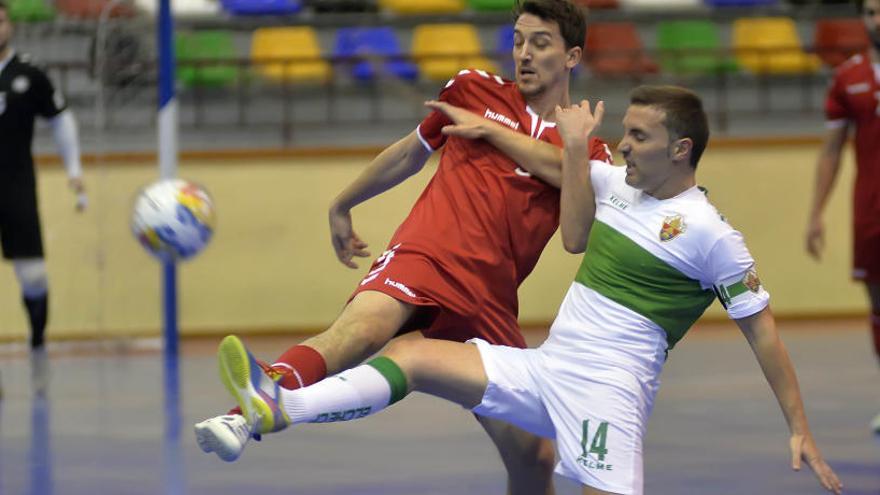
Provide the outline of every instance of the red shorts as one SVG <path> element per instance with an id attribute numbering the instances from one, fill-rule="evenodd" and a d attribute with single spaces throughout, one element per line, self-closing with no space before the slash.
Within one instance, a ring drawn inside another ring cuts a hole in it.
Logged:
<path id="1" fill-rule="evenodd" d="M 867 229 L 855 228 L 854 242 L 853 271 L 852 273 L 853 279 L 863 281 L 867 283 L 880 283 L 880 228 L 876 228 L 871 230 Z"/>
<path id="2" fill-rule="evenodd" d="M 351 297 L 363 291 L 378 291 L 405 303 L 419 306 L 423 308 L 401 331 L 421 330 L 425 337 L 463 342 L 472 338 L 480 338 L 492 344 L 526 348 L 525 340 L 519 328 L 515 312 L 492 298 L 483 288 L 487 280 L 480 283 L 469 283 L 475 274 L 459 276 L 430 257 L 416 250 L 412 250 L 401 244 L 397 244 L 384 253 L 374 263 Z"/>

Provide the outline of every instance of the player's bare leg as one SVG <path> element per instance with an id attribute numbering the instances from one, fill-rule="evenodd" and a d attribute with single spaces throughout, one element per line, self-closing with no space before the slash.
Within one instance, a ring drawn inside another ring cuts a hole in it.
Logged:
<path id="1" fill-rule="evenodd" d="M 555 451 L 552 443 L 548 439 L 543 439 L 505 422 L 485 417 L 477 416 L 478 420 L 495 444 L 497 448 L 508 473 L 508 494 L 513 495 L 543 494 L 548 495 L 555 493 L 552 480 L 555 461 Z"/>
<path id="2" fill-rule="evenodd" d="M 327 375 L 333 374 L 358 364 L 368 357 L 376 353 L 392 339 L 415 311 L 416 307 L 402 302 L 383 293 L 374 291 L 367 291 L 357 294 L 331 326 L 325 331 L 304 341 L 301 345 L 307 346 L 319 352 L 325 361 Z"/>
<path id="3" fill-rule="evenodd" d="M 866 286 L 869 296 L 871 308 L 871 315 L 872 337 L 876 356 L 880 363 L 880 283 L 867 283 Z M 880 435 L 880 413 L 871 421 L 871 427 L 876 434 Z"/>

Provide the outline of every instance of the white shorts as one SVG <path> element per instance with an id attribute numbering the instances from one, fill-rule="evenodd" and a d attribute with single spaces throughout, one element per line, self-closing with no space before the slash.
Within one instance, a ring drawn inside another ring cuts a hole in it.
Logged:
<path id="1" fill-rule="evenodd" d="M 493 345 L 479 339 L 471 339 L 478 347 L 488 379 L 487 389 L 480 404 L 472 410 L 476 414 L 505 421 L 539 436 L 556 440 L 559 461 L 554 472 L 591 487 L 613 493 L 641 495 L 643 491 L 643 440 L 654 394 L 646 393 L 633 375 L 623 370 L 610 370 L 605 367 L 590 367 L 590 363 L 581 356 L 565 355 L 540 349 L 522 349 Z"/>

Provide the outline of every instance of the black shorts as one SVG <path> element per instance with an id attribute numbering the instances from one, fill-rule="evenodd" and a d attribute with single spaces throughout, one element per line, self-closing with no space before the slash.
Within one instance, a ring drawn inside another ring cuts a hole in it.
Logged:
<path id="1" fill-rule="evenodd" d="M 3 257 L 7 259 L 22 258 L 40 258 L 44 257 L 40 222 L 35 187 L 18 187 L 14 190 L 0 191 L 0 243 L 2 247 Z"/>

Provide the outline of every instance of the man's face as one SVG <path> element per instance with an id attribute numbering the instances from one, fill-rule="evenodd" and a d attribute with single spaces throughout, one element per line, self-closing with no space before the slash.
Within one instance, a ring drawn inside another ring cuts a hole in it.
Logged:
<path id="1" fill-rule="evenodd" d="M 673 162 L 671 158 L 671 145 L 669 132 L 664 124 L 665 112 L 653 106 L 637 105 L 630 105 L 623 119 L 624 135 L 617 147 L 622 154 L 626 163 L 626 183 L 632 187 L 651 193 L 668 180 L 673 172 Z"/>
<path id="2" fill-rule="evenodd" d="M 880 0 L 865 0 L 863 7 L 862 18 L 869 36 L 875 46 L 880 46 Z"/>
<path id="3" fill-rule="evenodd" d="M 0 9 L 0 52 L 4 52 L 9 45 L 9 42 L 12 36 L 12 25 L 8 16 L 8 12 L 4 9 Z"/>
<path id="4" fill-rule="evenodd" d="M 525 97 L 539 96 L 550 88 L 565 82 L 569 76 L 569 70 L 579 62 L 580 48 L 573 48 L 567 51 L 557 23 L 552 21 L 546 21 L 534 15 L 525 13 L 519 16 L 514 27 L 514 42 L 513 55 L 516 70 L 515 79 L 519 90 Z"/>

